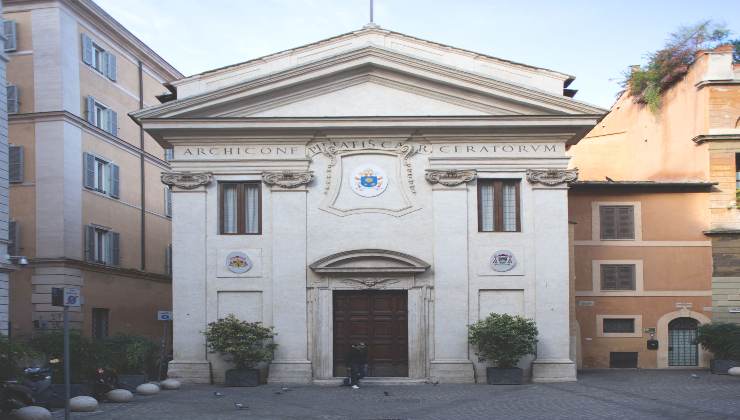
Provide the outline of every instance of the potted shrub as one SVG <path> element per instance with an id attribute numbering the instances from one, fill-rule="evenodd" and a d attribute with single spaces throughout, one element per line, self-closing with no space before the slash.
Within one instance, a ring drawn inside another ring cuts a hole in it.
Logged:
<path id="1" fill-rule="evenodd" d="M 252 323 L 240 320 L 235 315 L 231 314 L 224 318 L 209 324 L 204 334 L 210 351 L 219 353 L 236 365 L 234 369 L 227 370 L 225 384 L 229 386 L 257 386 L 260 382 L 260 372 L 256 367 L 259 363 L 272 361 L 274 349 L 278 346 L 271 341 L 276 334 L 271 327 L 265 327 L 259 322 Z"/>
<path id="2" fill-rule="evenodd" d="M 498 384 L 517 385 L 523 382 L 523 370 L 516 366 L 520 359 L 524 356 L 535 353 L 538 333 L 535 321 L 523 317 L 492 313 L 488 317 L 469 326 L 469 342 L 476 347 L 479 360 L 492 362 L 495 367 L 487 367 L 487 384 Z"/>
<path id="3" fill-rule="evenodd" d="M 715 322 L 702 325 L 698 327 L 697 343 L 713 354 L 713 358 L 710 363 L 710 369 L 713 374 L 727 374 L 729 369 L 740 365 L 740 324 Z"/>

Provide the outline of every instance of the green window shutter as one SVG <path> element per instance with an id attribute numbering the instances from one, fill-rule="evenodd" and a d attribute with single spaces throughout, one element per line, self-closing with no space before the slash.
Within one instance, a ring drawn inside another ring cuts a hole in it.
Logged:
<path id="1" fill-rule="evenodd" d="M 108 78 L 113 81 L 116 81 L 117 70 L 116 67 L 116 56 L 110 53 L 106 52 L 106 66 L 105 73 Z"/>
<path id="2" fill-rule="evenodd" d="M 120 170 L 118 165 L 110 163 L 109 165 L 110 171 L 109 181 L 110 179 L 110 185 L 108 191 L 109 195 L 115 198 L 119 198 L 120 194 L 120 183 L 119 174 Z"/>
<path id="3" fill-rule="evenodd" d="M 9 228 L 8 236 L 8 240 L 7 253 L 12 256 L 16 256 L 20 254 L 19 250 L 20 250 L 19 242 L 20 238 L 20 224 L 16 221 L 8 221 L 8 230 Z"/>
<path id="4" fill-rule="evenodd" d="M 87 96 L 86 99 L 86 114 L 88 123 L 93 124 L 91 125 L 96 125 L 95 114 L 95 101 L 93 97 L 91 96 Z"/>
<path id="5" fill-rule="evenodd" d="M 6 39 L 4 47 L 4 51 L 7 52 L 16 51 L 17 47 L 17 33 L 16 22 L 12 20 L 5 20 L 3 23 L 4 35 Z"/>
<path id="6" fill-rule="evenodd" d="M 84 257 L 86 261 L 91 262 L 96 262 L 95 247 L 95 227 L 88 225 L 83 229 L 85 230 L 84 251 Z"/>
<path id="7" fill-rule="evenodd" d="M 111 109 L 109 109 L 106 111 L 108 114 L 108 126 L 107 131 L 112 134 L 112 135 L 117 136 L 118 127 L 117 124 L 117 113 Z"/>
<path id="8" fill-rule="evenodd" d="M 82 34 L 82 54 L 83 62 L 88 65 L 93 66 L 93 43 L 90 37 L 89 38 L 86 34 Z"/>
<path id="9" fill-rule="evenodd" d="M 116 232 L 108 232 L 110 249 L 109 247 L 109 259 L 108 264 L 115 266 L 120 266 L 120 234 Z"/>
<path id="10" fill-rule="evenodd" d="M 17 113 L 19 110 L 18 91 L 18 87 L 15 85 L 9 85 L 6 87 L 7 99 L 7 110 L 9 114 L 13 113 Z"/>
<path id="11" fill-rule="evenodd" d="M 83 184 L 85 188 L 92 189 L 96 189 L 95 180 L 95 157 L 88 153 L 83 153 Z"/>
<path id="12" fill-rule="evenodd" d="M 8 150 L 9 152 L 9 162 L 8 171 L 9 169 L 8 177 L 10 183 L 22 183 L 24 179 L 24 150 L 23 146 L 10 145 Z"/>

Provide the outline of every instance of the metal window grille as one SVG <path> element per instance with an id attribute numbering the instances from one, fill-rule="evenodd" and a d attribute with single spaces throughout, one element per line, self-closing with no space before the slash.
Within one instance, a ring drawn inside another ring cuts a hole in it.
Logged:
<path id="1" fill-rule="evenodd" d="M 698 366 L 698 346 L 696 342 L 697 334 L 698 321 L 691 318 L 684 317 L 675 319 L 669 323 L 668 330 L 668 339 L 669 343 L 668 352 L 668 361 L 669 366 Z"/>

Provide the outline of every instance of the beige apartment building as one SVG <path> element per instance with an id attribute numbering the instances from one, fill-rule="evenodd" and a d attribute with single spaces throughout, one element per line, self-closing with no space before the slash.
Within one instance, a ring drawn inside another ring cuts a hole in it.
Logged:
<path id="1" fill-rule="evenodd" d="M 579 181 L 573 185 L 570 195 L 570 217 L 575 229 L 575 309 L 578 333 L 579 365 L 586 368 L 615 367 L 665 368 L 707 367 L 709 357 L 694 342 L 698 325 L 714 320 L 740 322 L 740 215 L 736 196 L 740 174 L 740 67 L 732 60 L 732 47 L 724 46 L 711 51 L 701 52 L 683 79 L 663 93 L 661 110 L 655 114 L 625 93 L 616 102 L 607 116 L 577 145 L 570 149 L 572 166 L 579 169 Z"/>
<path id="2" fill-rule="evenodd" d="M 183 75 L 90 0 L 46 0 L 24 1 L 6 0 L 4 13 L 8 71 L 10 166 L 10 254 L 27 257 L 31 264 L 11 275 L 11 327 L 13 335 L 25 335 L 37 330 L 57 327 L 61 319 L 60 309 L 51 305 L 51 287 L 80 286 L 84 306 L 70 318 L 86 335 L 103 336 L 120 332 L 153 335 L 159 333 L 155 312 L 171 308 L 170 225 L 171 210 L 169 191 L 158 179 L 169 167 L 163 149 L 126 114 L 159 103 L 157 96 L 169 93 L 165 84 Z"/>

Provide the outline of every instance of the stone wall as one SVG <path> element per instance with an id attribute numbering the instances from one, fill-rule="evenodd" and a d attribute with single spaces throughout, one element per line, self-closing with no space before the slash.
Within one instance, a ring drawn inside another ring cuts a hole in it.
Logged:
<path id="1" fill-rule="evenodd" d="M 712 238 L 713 250 L 713 276 L 712 280 L 713 298 L 712 304 L 714 321 L 731 322 L 740 323 L 740 313 L 729 312 L 735 308 L 740 309 L 740 232 L 735 234 L 717 235 Z"/>

